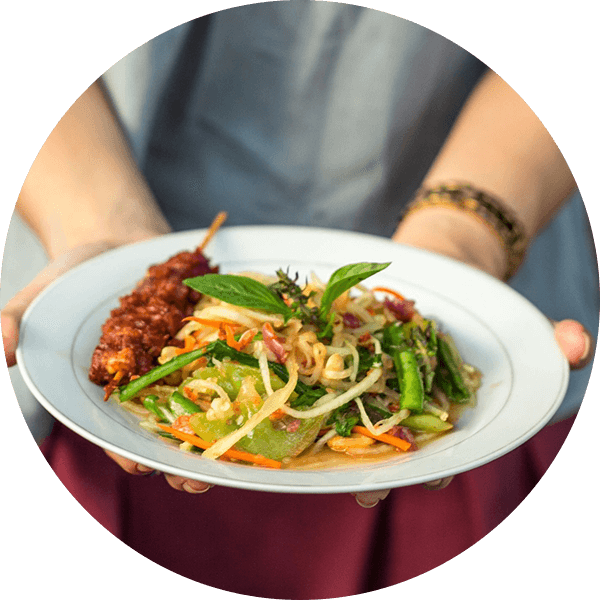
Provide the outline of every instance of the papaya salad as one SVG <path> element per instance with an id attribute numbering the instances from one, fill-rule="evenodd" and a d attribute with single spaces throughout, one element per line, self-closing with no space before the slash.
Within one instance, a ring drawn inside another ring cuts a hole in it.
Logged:
<path id="1" fill-rule="evenodd" d="M 366 287 L 363 282 L 391 264 L 366 262 L 342 266 L 326 282 L 313 275 L 301 285 L 298 276 L 281 269 L 271 276 L 253 273 L 221 274 L 212 269 L 182 281 L 194 303 L 191 313 L 180 321 L 181 328 L 161 349 L 153 367 L 119 385 L 119 365 L 111 367 L 115 382 L 109 385 L 107 395 L 140 417 L 141 426 L 191 452 L 201 453 L 204 459 L 220 459 L 271 468 L 294 468 L 295 458 L 334 452 L 360 462 L 409 452 L 452 430 L 459 407 L 473 406 L 482 374 L 462 359 L 450 335 L 441 331 L 436 322 L 420 314 L 413 301 L 405 298 L 397 291 L 382 287 Z"/>

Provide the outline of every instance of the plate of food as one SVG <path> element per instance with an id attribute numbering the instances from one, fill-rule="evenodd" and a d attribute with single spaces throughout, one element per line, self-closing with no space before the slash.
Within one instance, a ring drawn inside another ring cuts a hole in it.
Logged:
<path id="1" fill-rule="evenodd" d="M 454 475 L 488 463 L 519 446 L 547 424 L 565 396 L 569 367 L 554 339 L 552 324 L 529 302 L 506 285 L 477 270 L 447 258 L 371 235 L 335 230 L 278 226 L 242 226 L 177 233 L 115 249 L 84 263 L 54 282 L 32 304 L 23 317 L 17 359 L 25 381 L 42 405 L 60 422 L 95 444 L 160 471 L 219 485 L 274 492 L 301 493 L 357 492 L 406 486 Z"/>

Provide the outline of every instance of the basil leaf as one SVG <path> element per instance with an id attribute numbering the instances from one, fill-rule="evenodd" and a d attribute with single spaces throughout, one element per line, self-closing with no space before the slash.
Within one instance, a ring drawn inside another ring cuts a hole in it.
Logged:
<path id="1" fill-rule="evenodd" d="M 184 284 L 201 293 L 218 299 L 233 305 L 260 310 L 270 313 L 280 314 L 287 318 L 291 317 L 292 311 L 282 300 L 265 285 L 249 277 L 225 274 L 216 274 L 212 273 L 184 280 Z"/>
<path id="2" fill-rule="evenodd" d="M 329 312 L 334 301 L 342 294 L 362 281 L 388 267 L 392 263 L 357 263 L 342 267 L 333 273 L 328 282 L 322 298 L 319 314 L 322 320 L 326 320 Z"/>

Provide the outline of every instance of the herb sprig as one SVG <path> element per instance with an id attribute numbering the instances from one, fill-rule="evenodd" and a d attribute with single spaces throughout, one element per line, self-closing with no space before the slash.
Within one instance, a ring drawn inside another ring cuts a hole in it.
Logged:
<path id="1" fill-rule="evenodd" d="M 288 305 L 293 312 L 295 317 L 300 319 L 304 324 L 311 324 L 318 327 L 320 324 L 318 308 L 308 306 L 309 299 L 314 296 L 314 292 L 307 294 L 304 291 L 297 283 L 299 275 L 297 273 L 293 281 L 288 273 L 279 268 L 276 273 L 279 280 L 268 287 L 279 296 L 288 299 Z"/>
<path id="2" fill-rule="evenodd" d="M 386 268 L 390 263 L 365 263 L 348 264 L 334 272 L 326 285 L 319 308 L 307 306 L 310 295 L 304 294 L 302 288 L 281 269 L 277 271 L 278 281 L 269 286 L 248 277 L 228 274 L 209 274 L 184 280 L 185 284 L 199 292 L 237 306 L 259 310 L 270 313 L 282 315 L 286 323 L 291 317 L 297 317 L 306 323 L 311 323 L 326 332 L 331 328 L 333 315 L 331 309 L 334 301 L 345 292 L 367 278 Z"/>

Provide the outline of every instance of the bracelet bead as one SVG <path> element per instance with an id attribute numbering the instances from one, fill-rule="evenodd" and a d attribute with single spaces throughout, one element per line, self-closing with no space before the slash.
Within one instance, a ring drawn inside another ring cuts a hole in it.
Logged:
<path id="1" fill-rule="evenodd" d="M 524 228 L 516 216 L 502 202 L 485 192 L 473 188 L 470 184 L 452 182 L 430 188 L 421 188 L 416 194 L 414 199 L 403 212 L 400 220 L 421 209 L 432 206 L 445 207 L 466 212 L 471 214 L 490 229 L 498 238 L 507 256 L 507 268 L 504 278 L 505 282 L 517 272 L 524 259 L 528 244 L 528 240 Z"/>

